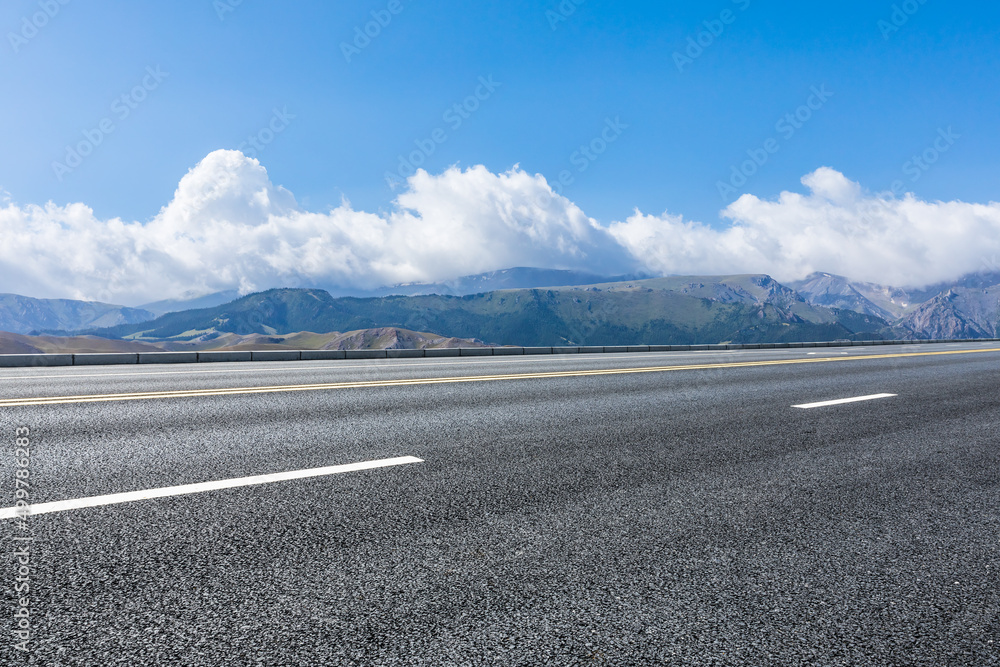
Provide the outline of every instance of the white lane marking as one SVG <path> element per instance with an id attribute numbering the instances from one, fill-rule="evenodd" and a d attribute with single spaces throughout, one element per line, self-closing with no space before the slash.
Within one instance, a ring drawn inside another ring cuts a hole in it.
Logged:
<path id="1" fill-rule="evenodd" d="M 895 394 L 884 393 L 841 399 L 826 401 L 805 404 L 793 405 L 794 408 L 808 409 L 836 405 L 872 400 L 898 396 Z"/>
<path id="2" fill-rule="evenodd" d="M 217 490 L 339 474 L 349 472 L 410 464 L 423 462 L 422 459 L 411 456 L 400 457 L 286 472 L 151 489 L 142 491 L 120 493 L 36 504 L 28 506 L 28 516 L 76 509 L 212 491 Z M 14 507 L 0 508 L 0 519 L 16 518 L 24 508 Z"/>

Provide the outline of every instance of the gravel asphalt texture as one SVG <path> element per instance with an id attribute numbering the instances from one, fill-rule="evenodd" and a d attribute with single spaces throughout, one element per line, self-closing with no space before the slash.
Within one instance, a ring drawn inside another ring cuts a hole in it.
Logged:
<path id="1" fill-rule="evenodd" d="M 15 557 L 16 521 L 2 520 L 4 611 L 0 665 L 1000 665 L 1000 351 L 982 353 L 629 374 L 0 408 L 0 508 L 14 505 L 14 428 L 30 426 L 33 503 L 412 455 L 424 463 L 28 517 L 32 637 L 28 654 L 13 648 Z M 12 398 L 778 360 L 1000 348 L 994 343 L 880 348 L 607 355 L 478 359 L 262 363 L 1 370 L 0 398 Z M 807 410 L 791 405 L 886 392 L 897 397 Z"/>

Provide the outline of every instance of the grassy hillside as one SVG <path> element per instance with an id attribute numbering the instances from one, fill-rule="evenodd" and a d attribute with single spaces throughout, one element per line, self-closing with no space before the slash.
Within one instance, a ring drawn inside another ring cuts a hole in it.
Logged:
<path id="1" fill-rule="evenodd" d="M 415 331 L 433 331 L 460 338 L 474 338 L 495 344 L 552 345 L 680 344 L 710 342 L 776 342 L 895 335 L 881 319 L 852 312 L 827 309 L 806 303 L 798 294 L 764 276 L 666 278 L 578 287 L 508 290 L 465 296 L 394 296 L 379 298 L 334 298 L 322 290 L 279 289 L 250 295 L 219 307 L 172 313 L 141 325 L 127 325 L 91 332 L 112 337 L 126 337 L 138 340 L 191 339 L 214 333 L 283 335 L 302 331 L 329 332 L 394 327 Z"/>

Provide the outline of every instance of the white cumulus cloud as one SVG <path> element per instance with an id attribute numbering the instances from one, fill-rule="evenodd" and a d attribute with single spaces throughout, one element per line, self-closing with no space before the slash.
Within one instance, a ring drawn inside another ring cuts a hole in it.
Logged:
<path id="1" fill-rule="evenodd" d="M 412 177 L 390 213 L 376 214 L 355 210 L 346 202 L 322 214 L 301 210 L 290 192 L 271 183 L 264 166 L 236 151 L 215 151 L 182 178 L 171 202 L 147 223 L 100 220 L 84 204 L 21 207 L 10 202 L 0 209 L 0 270 L 5 277 L 0 289 L 40 296 L 65 296 L 135 303 L 185 294 L 236 288 L 247 291 L 278 286 L 317 285 L 367 289 L 400 282 L 429 281 L 523 265 L 613 272 L 633 261 L 604 228 L 568 200 L 554 194 L 543 179 L 516 168 L 496 175 L 481 167 L 448 170 L 436 176 L 420 171 Z"/>
<path id="2" fill-rule="evenodd" d="M 916 288 L 992 267 L 1000 247 L 1000 203 L 978 204 L 959 202 L 926 202 L 909 195 L 898 198 L 865 192 L 862 187 L 831 168 L 821 168 L 801 179 L 809 194 L 784 192 L 772 201 L 745 194 L 722 212 L 732 224 L 721 230 L 670 215 L 650 216 L 637 212 L 624 222 L 611 223 L 610 231 L 650 272 L 704 274 L 765 272 L 780 280 L 795 280 L 815 271 L 833 272 L 858 280 Z"/>
<path id="3" fill-rule="evenodd" d="M 0 202 L 0 290 L 36 296 L 95 299 L 129 304 L 233 288 L 249 291 L 273 287 L 311 285 L 366 289 L 399 282 L 432 281 L 516 266 L 575 269 L 607 274 L 641 271 L 657 274 L 769 273 L 780 280 L 797 279 L 813 271 L 830 271 L 869 281 L 916 287 L 981 269 L 985 258 L 1000 256 L 1000 203 L 923 202 L 910 195 L 899 198 L 871 194 L 833 169 L 822 168 L 802 178 L 808 194 L 784 192 L 772 201 L 746 194 L 721 213 L 730 223 L 718 228 L 670 214 L 650 215 L 637 211 L 626 220 L 603 225 L 588 216 L 572 201 L 553 192 L 544 178 L 516 167 L 497 175 L 480 166 L 435 174 L 417 171 L 389 212 L 371 213 L 354 209 L 347 201 L 323 213 L 303 210 L 289 191 L 272 183 L 262 165 L 237 151 L 215 151 L 182 177 L 172 200 L 148 223 L 98 219 L 85 204 L 19 205 L 6 196 Z"/>

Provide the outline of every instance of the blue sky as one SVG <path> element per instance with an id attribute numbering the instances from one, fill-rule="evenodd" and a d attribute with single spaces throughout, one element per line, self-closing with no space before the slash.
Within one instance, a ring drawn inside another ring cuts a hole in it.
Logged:
<path id="1" fill-rule="evenodd" d="M 0 80 L 3 84 L 0 184 L 18 203 L 87 202 L 100 216 L 147 220 L 168 202 L 180 177 L 213 149 L 236 147 L 268 124 L 276 107 L 294 115 L 287 128 L 256 155 L 275 181 L 290 189 L 307 208 L 324 209 L 346 196 L 356 205 L 375 210 L 393 199 L 383 175 L 440 126 L 449 136 L 422 165 L 431 171 L 481 164 L 496 172 L 518 164 L 553 181 L 566 169 L 575 177 L 564 193 L 599 220 L 621 219 L 635 207 L 715 222 L 724 203 L 716 184 L 769 137 L 782 137 L 781 147 L 740 190 L 768 197 L 799 186 L 798 179 L 819 166 L 830 166 L 874 190 L 887 189 L 910 157 L 931 143 L 938 129 L 953 126 L 962 140 L 909 189 L 925 198 L 985 201 L 995 198 L 995 179 L 987 176 L 1000 155 L 1000 134 L 996 133 L 999 8 L 985 3 L 928 1 L 886 39 L 878 22 L 892 20 L 893 2 L 800 3 L 751 0 L 680 3 L 585 1 L 564 17 L 558 2 L 440 2 L 399 0 L 402 10 L 348 63 L 341 46 L 388 4 L 387 0 L 344 3 L 187 0 L 172 3 L 132 1 L 91 4 L 70 0 L 15 53 L 11 38 L 44 3 L 6 1 L 1 8 Z M 110 115 L 117 127 L 83 164 L 59 180 L 51 167 L 88 130 Z M 825 85 L 834 96 L 788 141 L 775 131 L 776 122 L 807 100 L 811 86 Z M 608 117 L 629 127 L 583 174 L 571 159 L 580 146 L 599 136 Z M 442 118 L 445 111 L 474 92 L 479 78 L 492 76 L 501 86 L 455 131 Z M 123 121 L 110 112 L 111 103 L 140 83 L 149 65 L 169 74 Z M 733 19 L 681 73 L 672 57 L 727 9 Z"/>
<path id="2" fill-rule="evenodd" d="M 94 224 L 151 222 L 172 200 L 183 176 L 216 150 L 237 148 L 261 163 L 271 184 L 291 190 L 301 211 L 326 212 L 348 199 L 354 210 L 389 217 L 412 184 L 388 185 L 386 174 L 407 171 L 400 162 L 417 162 L 432 175 L 481 165 L 495 176 L 514 168 L 544 176 L 550 186 L 601 225 L 609 226 L 634 214 L 682 216 L 722 233 L 749 210 L 724 209 L 745 194 L 774 202 L 783 191 L 810 193 L 800 180 L 826 166 L 870 192 L 914 193 L 920 201 L 994 202 L 1000 137 L 997 131 L 1000 7 L 988 3 L 924 0 L 817 3 L 728 0 L 682 3 L 587 0 L 444 2 L 425 0 L 367 0 L 355 2 L 228 0 L 143 1 L 9 0 L 0 5 L 0 121 L 0 194 L 23 215 L 30 205 L 83 203 L 93 210 Z M 671 263 L 665 254 L 651 271 L 725 270 L 722 260 Z M 799 261 L 795 267 L 840 266 L 838 256 Z M 435 278 L 426 269 L 385 273 L 385 281 L 400 276 Z M 667 231 L 631 231 L 632 245 Z M 498 259 L 453 268 L 501 268 Z M 243 169 L 232 160 L 218 160 L 211 169 Z M 228 285 L 262 286 L 234 273 Z M 773 213 L 761 209 L 753 224 L 766 225 Z M 927 150 L 934 164 L 912 162 Z M 35 248 L 44 225 L 35 217 Z M 903 271 L 887 278 L 919 280 Z M 89 156 L 71 156 L 82 143 Z M 859 258 L 842 270 L 871 263 Z"/>

